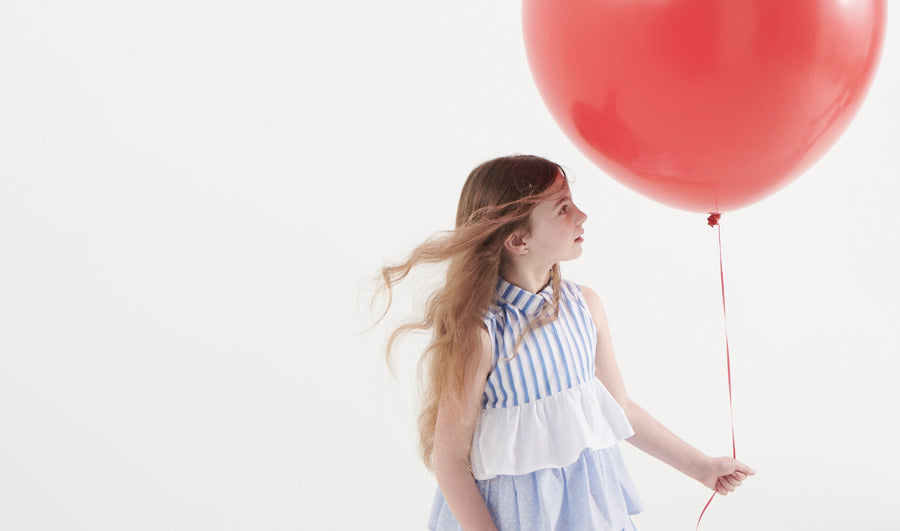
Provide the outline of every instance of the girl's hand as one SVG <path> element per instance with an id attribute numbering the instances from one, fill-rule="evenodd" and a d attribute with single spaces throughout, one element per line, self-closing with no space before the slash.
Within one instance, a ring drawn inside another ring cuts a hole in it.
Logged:
<path id="1" fill-rule="evenodd" d="M 748 466 L 730 457 L 719 457 L 717 458 L 709 458 L 705 464 L 698 478 L 701 483 L 711 489 L 715 490 L 721 495 L 726 495 L 737 488 L 745 478 L 751 475 L 755 475 L 756 471 L 752 469 Z"/>

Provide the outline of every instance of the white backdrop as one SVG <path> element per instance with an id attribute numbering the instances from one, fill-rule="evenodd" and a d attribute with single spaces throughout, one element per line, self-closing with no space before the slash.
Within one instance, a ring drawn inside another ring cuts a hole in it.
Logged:
<path id="1" fill-rule="evenodd" d="M 0 17 L 0 448 L 0 530 L 175 530 L 424 529 L 436 482 L 418 462 L 415 437 L 414 365 L 425 336 L 412 336 L 399 345 L 395 379 L 382 360 L 388 326 L 410 316 L 427 274 L 402 286 L 387 323 L 364 335 L 375 314 L 366 308 L 368 281 L 383 262 L 403 258 L 421 239 L 452 226 L 459 190 L 469 169 L 483 160 L 510 153 L 536 153 L 564 164 L 572 180 L 576 202 L 588 213 L 583 257 L 562 266 L 566 277 L 596 289 L 607 307 L 619 364 L 631 396 L 681 437 L 710 455 L 730 455 L 731 443 L 715 230 L 699 216 L 645 200 L 595 169 L 561 134 L 541 102 L 524 61 L 518 2 L 329 2 L 164 0 L 159 2 L 4 2 Z M 807 173 L 772 197 L 722 218 L 738 458 L 760 471 L 733 495 L 717 498 L 703 519 L 704 530 L 898 529 L 900 524 L 896 372 L 900 368 L 897 186 L 900 127 L 900 9 L 891 9 L 882 64 L 863 108 L 839 142 Z M 643 530 L 692 529 L 709 491 L 624 442 L 622 447 L 647 508 L 634 522 Z"/>

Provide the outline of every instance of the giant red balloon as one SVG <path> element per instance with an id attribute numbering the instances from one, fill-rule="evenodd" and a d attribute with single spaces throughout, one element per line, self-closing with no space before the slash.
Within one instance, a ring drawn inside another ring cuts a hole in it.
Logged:
<path id="1" fill-rule="evenodd" d="M 633 190 L 662 203 L 688 211 L 721 212 L 739 209 L 778 190 L 805 171 L 833 145 L 857 112 L 871 83 L 881 53 L 886 6 L 884 0 L 523 0 L 523 28 L 527 57 L 540 94 L 557 123 L 583 153 L 606 172 Z"/>

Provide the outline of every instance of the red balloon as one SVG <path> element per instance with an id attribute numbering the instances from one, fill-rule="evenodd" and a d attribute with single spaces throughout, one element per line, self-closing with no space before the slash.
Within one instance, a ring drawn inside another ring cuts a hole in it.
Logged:
<path id="1" fill-rule="evenodd" d="M 873 78 L 882 49 L 886 6 L 885 0 L 523 0 L 523 26 L 526 54 L 539 92 L 561 129 L 589 159 L 623 184 L 656 201 L 688 211 L 721 212 L 741 208 L 779 190 L 805 171 L 835 143 L 860 107 Z"/>

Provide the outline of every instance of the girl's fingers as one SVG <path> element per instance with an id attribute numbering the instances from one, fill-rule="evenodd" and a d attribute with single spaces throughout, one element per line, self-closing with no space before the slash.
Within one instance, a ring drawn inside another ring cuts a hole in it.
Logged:
<path id="1" fill-rule="evenodd" d="M 723 495 L 727 494 L 728 490 L 729 490 L 727 485 L 723 482 L 720 480 L 717 484 L 717 490 Z"/>
<path id="2" fill-rule="evenodd" d="M 742 484 L 742 481 L 751 475 L 755 475 L 756 471 L 751 469 L 742 463 L 736 461 L 734 470 L 729 474 L 722 474 L 717 480 L 715 489 L 717 493 L 724 496 L 733 491 Z"/>
<path id="3" fill-rule="evenodd" d="M 738 471 L 747 475 L 755 475 L 756 471 L 752 469 L 748 466 L 743 463 L 736 461 L 735 466 L 736 471 Z"/>

